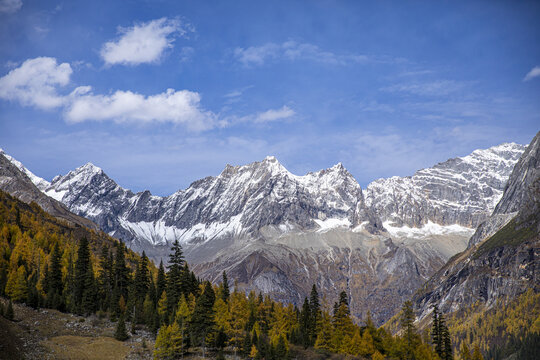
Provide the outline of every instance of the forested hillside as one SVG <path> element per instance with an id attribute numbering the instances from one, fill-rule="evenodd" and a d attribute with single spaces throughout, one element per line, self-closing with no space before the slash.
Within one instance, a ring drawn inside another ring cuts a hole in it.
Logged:
<path id="1" fill-rule="evenodd" d="M 314 285 L 310 297 L 306 298 L 301 310 L 290 304 L 282 304 L 254 292 L 247 294 L 229 290 L 229 282 L 224 272 L 220 285 L 197 279 L 183 258 L 182 249 L 177 242 L 173 247 L 166 272 L 162 263 L 157 270 L 144 254 L 140 256 L 126 249 L 123 244 L 103 233 L 70 224 L 49 215 L 35 204 L 26 204 L 0 191 L 0 292 L 12 301 L 26 304 L 36 308 L 43 307 L 84 315 L 97 313 L 117 322 L 115 338 L 125 340 L 139 328 L 147 328 L 156 335 L 154 358 L 169 359 L 191 352 L 221 356 L 225 353 L 234 354 L 246 358 L 272 359 L 324 357 L 337 353 L 376 359 L 391 358 L 407 358 L 414 355 L 417 359 L 433 359 L 435 352 L 416 332 L 412 323 L 414 319 L 409 303 L 404 307 L 403 336 L 393 336 L 382 328 L 377 329 L 368 316 L 363 326 L 353 324 L 346 295 L 342 293 L 339 301 L 332 306 L 319 297 L 317 289 Z M 2 310 L 6 317 L 11 317 L 8 311 Z"/>

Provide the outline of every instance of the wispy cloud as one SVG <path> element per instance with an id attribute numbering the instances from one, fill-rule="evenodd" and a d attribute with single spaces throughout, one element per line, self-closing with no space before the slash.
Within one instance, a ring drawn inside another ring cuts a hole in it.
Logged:
<path id="1" fill-rule="evenodd" d="M 469 83 L 450 80 L 439 80 L 435 81 L 422 82 L 410 83 L 405 83 L 397 84 L 381 88 L 380 91 L 391 92 L 408 93 L 408 94 L 424 96 L 442 96 L 459 91 L 466 87 Z"/>
<path id="2" fill-rule="evenodd" d="M 532 80 L 532 79 L 540 76 L 540 66 L 536 66 L 530 70 L 526 75 L 523 80 L 524 81 L 528 81 Z"/>
<path id="3" fill-rule="evenodd" d="M 317 46 L 309 43 L 299 43 L 295 41 L 288 41 L 280 44 L 269 43 L 259 46 L 254 46 L 246 48 L 237 47 L 234 51 L 234 55 L 237 60 L 245 66 L 259 66 L 270 60 L 281 59 L 285 59 L 290 61 L 301 60 L 307 60 L 322 63 L 341 65 L 352 63 L 369 61 L 369 57 L 365 55 L 350 55 L 336 54 L 332 52 L 323 50 Z"/>
<path id="4" fill-rule="evenodd" d="M 114 65 L 118 64 L 127 65 L 137 65 L 143 63 L 154 63 L 159 61 L 166 49 L 172 48 L 175 36 L 184 36 L 187 32 L 192 30 L 189 26 L 185 26 L 177 19 L 160 18 L 149 22 L 136 24 L 132 27 L 126 28 L 119 27 L 118 32 L 121 34 L 119 38 L 105 43 L 102 48 L 100 54 L 107 65 Z"/>
<path id="5" fill-rule="evenodd" d="M 263 123 L 277 121 L 286 119 L 291 117 L 295 115 L 295 111 L 287 106 L 283 106 L 282 108 L 278 109 L 271 109 L 256 115 L 254 121 L 256 123 Z"/>
<path id="6" fill-rule="evenodd" d="M 21 8 L 23 4 L 22 0 L 0 0 L 0 12 L 9 13 L 14 13 L 21 9 Z"/>
<path id="7" fill-rule="evenodd" d="M 65 98 L 57 93 L 57 88 L 68 84 L 72 73 L 71 66 L 67 63 L 57 64 L 56 58 L 42 57 L 32 59 L 28 59 L 19 67 L 12 70 L 6 75 L 0 78 L 0 98 L 11 101 L 16 101 L 25 106 L 33 106 L 42 109 L 50 109 L 58 107 L 64 104 Z"/>

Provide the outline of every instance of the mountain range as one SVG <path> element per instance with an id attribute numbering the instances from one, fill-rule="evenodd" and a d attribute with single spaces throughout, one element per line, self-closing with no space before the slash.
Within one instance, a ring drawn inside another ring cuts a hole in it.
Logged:
<path id="1" fill-rule="evenodd" d="M 491 220 L 490 216 L 503 194 L 507 180 L 525 148 L 520 144 L 507 143 L 484 150 L 477 150 L 468 156 L 451 159 L 427 169 L 420 170 L 412 176 L 375 180 L 363 190 L 351 174 L 340 163 L 328 169 L 299 176 L 290 173 L 273 157 L 242 166 L 227 166 L 218 176 L 201 179 L 167 197 L 154 196 L 148 191 L 134 193 L 121 187 L 101 169 L 89 163 L 49 182 L 36 176 L 14 159 L 5 154 L 1 154 L 12 166 L 2 163 L 2 169 L 19 169 L 18 177 L 0 177 L 0 186 L 10 192 L 32 192 L 31 198 L 41 199 L 42 195 L 79 216 L 90 220 L 109 234 L 122 240 L 135 251 L 144 251 L 155 261 L 166 260 L 171 242 L 177 239 L 181 242 L 187 259 L 200 276 L 216 281 L 224 270 L 237 281 L 240 288 L 268 293 L 278 300 L 300 304 L 315 283 L 328 296 L 327 301 L 332 303 L 339 290 L 347 291 L 353 315 L 360 319 L 370 310 L 375 321 L 380 324 L 392 316 L 403 301 L 407 299 L 446 263 L 454 255 L 471 246 L 470 239 L 478 225 Z M 34 187 L 30 190 L 19 190 L 19 181 Z"/>

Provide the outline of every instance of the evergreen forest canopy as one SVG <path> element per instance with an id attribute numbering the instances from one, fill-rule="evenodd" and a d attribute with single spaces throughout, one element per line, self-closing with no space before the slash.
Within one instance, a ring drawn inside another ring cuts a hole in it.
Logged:
<path id="1" fill-rule="evenodd" d="M 434 310 L 432 331 L 420 337 L 414 323 L 415 317 L 410 301 L 405 303 L 399 318 L 400 335 L 394 336 L 383 328 L 376 328 L 368 315 L 362 326 L 353 323 L 350 313 L 347 294 L 342 292 L 337 302 L 331 306 L 320 298 L 315 284 L 300 309 L 290 304 L 282 304 L 260 294 L 240 292 L 236 285 L 232 292 L 225 272 L 219 285 L 198 279 L 184 260 L 181 246 L 176 241 L 172 247 L 167 268 L 161 262 L 157 269 L 144 253 L 140 256 L 125 248 L 124 244 L 105 234 L 74 225 L 50 216 L 34 203 L 28 205 L 0 191 L 0 295 L 9 297 L 10 301 L 20 302 L 36 308 L 43 307 L 84 315 L 98 313 L 118 322 L 115 337 L 119 340 L 126 340 L 129 336 L 125 323 L 130 323 L 132 334 L 139 327 L 147 327 L 156 337 L 154 355 L 155 359 L 175 359 L 189 352 L 200 352 L 203 356 L 210 352 L 222 357 L 224 352 L 233 353 L 244 358 L 269 359 L 286 359 L 294 356 L 296 352 L 309 349 L 321 355 L 337 353 L 375 359 L 453 359 L 455 355 L 450 334 L 443 315 Z M 463 341 L 460 358 L 482 359 L 479 347 Z"/>

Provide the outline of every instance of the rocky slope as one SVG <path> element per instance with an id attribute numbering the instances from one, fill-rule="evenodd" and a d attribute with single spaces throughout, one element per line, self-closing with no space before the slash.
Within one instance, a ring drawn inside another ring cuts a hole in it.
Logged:
<path id="1" fill-rule="evenodd" d="M 299 176 L 290 173 L 273 157 L 243 166 L 227 166 L 220 175 L 198 180 L 185 189 L 166 197 L 152 196 L 149 191 L 134 193 L 119 186 L 98 167 L 87 164 L 63 176 L 57 176 L 50 184 L 39 182 L 43 192 L 66 205 L 70 210 L 95 222 L 108 233 L 125 241 L 132 249 L 145 252 L 155 260 L 166 259 L 170 243 L 176 239 L 181 242 L 187 258 L 200 276 L 218 280 L 223 269 L 238 281 L 240 287 L 268 293 L 277 299 L 300 304 L 314 283 L 327 294 L 330 304 L 341 290 L 347 290 L 353 314 L 362 319 L 370 308 L 378 324 L 389 318 L 400 304 L 408 297 L 453 255 L 465 249 L 473 230 L 472 225 L 491 211 L 500 197 L 509 171 L 522 147 L 515 144 L 504 144 L 487 150 L 479 150 L 464 158 L 452 159 L 431 169 L 422 170 L 410 178 L 395 178 L 375 181 L 364 192 L 349 172 L 340 163 L 328 169 Z"/>
<path id="2" fill-rule="evenodd" d="M 512 171 L 503 195 L 492 215 L 478 230 L 471 241 L 467 250 L 455 256 L 425 284 L 415 296 L 414 301 L 421 319 L 429 314 L 434 303 L 438 304 L 443 312 L 450 312 L 469 307 L 478 302 L 489 308 L 499 301 L 511 300 L 529 288 L 533 288 L 536 292 L 540 291 L 540 280 L 538 273 L 540 250 L 540 133 L 538 133 L 527 148 Z"/>
<path id="3" fill-rule="evenodd" d="M 29 171 L 20 163 L 0 150 L 0 189 L 18 198 L 24 202 L 29 203 L 34 202 L 41 206 L 44 210 L 54 216 L 68 221 L 72 223 L 88 227 L 97 230 L 98 228 L 96 224 L 85 218 L 72 213 L 61 203 L 45 195 L 35 185 L 47 186 L 48 182 L 36 176 Z"/>

